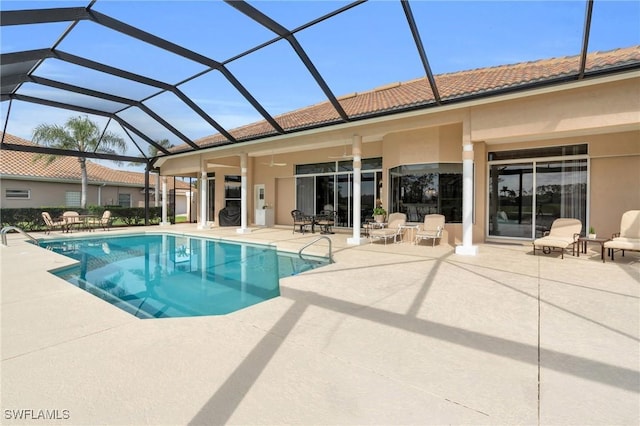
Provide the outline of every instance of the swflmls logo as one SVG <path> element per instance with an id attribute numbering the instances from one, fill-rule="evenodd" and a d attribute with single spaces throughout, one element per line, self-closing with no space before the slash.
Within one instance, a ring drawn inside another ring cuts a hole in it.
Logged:
<path id="1" fill-rule="evenodd" d="M 50 410 L 44 409 L 4 409 L 4 419 L 7 420 L 66 420 L 70 418 L 70 410 L 62 410 L 54 409 Z"/>

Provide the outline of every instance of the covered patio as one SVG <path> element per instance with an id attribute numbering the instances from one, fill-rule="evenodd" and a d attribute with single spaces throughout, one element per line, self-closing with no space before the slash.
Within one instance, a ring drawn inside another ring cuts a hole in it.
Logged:
<path id="1" fill-rule="evenodd" d="M 639 387 L 640 259 L 635 252 L 603 264 L 596 250 L 580 256 L 532 255 L 530 245 L 481 244 L 476 257 L 456 255 L 451 245 L 431 246 L 366 244 L 357 246 L 347 244 L 348 233 L 331 235 L 335 264 L 281 280 L 281 296 L 230 315 L 156 320 L 139 320 L 46 272 L 71 260 L 22 241 L 18 235 L 10 234 L 9 247 L 0 247 L 2 265 L 2 383 L 5 424 L 25 424 L 17 418 L 19 410 L 67 410 L 63 424 L 617 424 L 637 424 L 640 417 Z M 171 231 L 255 242 L 275 243 L 282 250 L 295 251 L 318 236 L 293 234 L 289 228 L 261 228 L 240 236 L 235 229 L 198 230 L 195 224 L 173 226 Z M 326 254 L 327 245 L 315 244 L 315 254 Z M 21 266 L 35 257 L 39 262 L 27 270 Z"/>

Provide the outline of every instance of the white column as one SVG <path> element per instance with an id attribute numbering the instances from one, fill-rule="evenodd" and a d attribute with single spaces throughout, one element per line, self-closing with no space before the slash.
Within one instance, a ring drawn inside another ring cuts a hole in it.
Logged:
<path id="1" fill-rule="evenodd" d="M 463 203 L 462 207 L 463 213 L 462 245 L 457 245 L 454 253 L 464 255 L 477 255 L 478 251 L 478 247 L 473 245 L 473 175 L 474 157 L 473 146 L 470 142 L 463 146 Z"/>
<path id="2" fill-rule="evenodd" d="M 247 153 L 241 153 L 240 156 L 241 180 L 241 228 L 237 229 L 236 228 L 236 232 L 241 234 L 250 233 L 251 229 L 247 228 L 248 215 L 247 206 L 247 198 L 248 194 L 247 187 L 247 169 L 248 157 Z"/>
<path id="3" fill-rule="evenodd" d="M 168 201 L 167 194 L 167 177 L 162 175 L 162 220 L 160 224 L 162 226 L 167 226 L 171 224 L 167 219 L 168 210 L 167 201 Z M 156 185 L 156 195 L 158 189 Z"/>
<path id="4" fill-rule="evenodd" d="M 347 239 L 347 244 L 352 245 L 360 245 L 368 240 L 365 238 L 361 238 L 360 232 L 361 224 L 361 170 L 362 148 L 362 136 L 354 135 L 352 139 L 353 171 L 353 183 L 352 206 L 352 219 L 353 233 L 352 237 Z"/>
<path id="5" fill-rule="evenodd" d="M 187 221 L 190 221 L 191 215 L 191 205 L 192 201 L 193 193 L 192 191 L 188 191 L 185 193 L 186 199 L 186 215 Z"/>
<path id="6" fill-rule="evenodd" d="M 208 183 L 206 167 L 203 165 L 201 170 L 201 174 L 199 187 L 200 191 L 200 211 L 197 229 L 208 229 L 207 219 L 208 191 Z"/>
<path id="7" fill-rule="evenodd" d="M 159 173 L 155 173 L 155 181 L 154 200 L 154 206 L 157 207 L 160 205 L 159 195 L 160 177 Z"/>

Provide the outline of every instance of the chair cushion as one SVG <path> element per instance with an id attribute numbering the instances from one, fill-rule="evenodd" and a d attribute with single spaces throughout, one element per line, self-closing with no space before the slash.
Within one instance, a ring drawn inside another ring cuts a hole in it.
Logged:
<path id="1" fill-rule="evenodd" d="M 605 242 L 604 245 L 605 248 L 619 249 L 628 250 L 640 250 L 640 238 L 635 238 L 617 237 L 612 240 Z"/>
<path id="2" fill-rule="evenodd" d="M 626 212 L 622 215 L 620 229 L 620 237 L 624 237 L 632 239 L 640 239 L 640 210 L 631 210 Z"/>
<path id="3" fill-rule="evenodd" d="M 539 247 L 545 247 L 566 248 L 575 242 L 574 241 L 573 237 L 566 237 L 548 236 L 542 238 L 536 239 L 533 243 L 534 246 Z"/>
<path id="4" fill-rule="evenodd" d="M 398 233 L 398 229 L 383 228 L 384 229 L 375 229 L 370 231 L 370 235 L 373 237 L 391 237 L 397 234 Z"/>
<path id="5" fill-rule="evenodd" d="M 579 234 L 581 231 L 582 225 L 581 221 L 577 219 L 567 218 L 558 218 L 553 221 L 549 234 L 549 237 L 553 237 L 570 238 L 572 243 L 574 234 Z"/>

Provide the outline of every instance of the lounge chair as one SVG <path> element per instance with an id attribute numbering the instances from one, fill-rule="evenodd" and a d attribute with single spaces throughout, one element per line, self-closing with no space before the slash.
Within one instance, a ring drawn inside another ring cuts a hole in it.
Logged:
<path id="1" fill-rule="evenodd" d="M 45 233 L 49 233 L 57 228 L 61 230 L 63 230 L 66 224 L 64 221 L 55 221 L 53 220 L 48 212 L 42 212 L 42 217 L 45 223 L 46 228 Z"/>
<path id="2" fill-rule="evenodd" d="M 614 260 L 614 252 L 621 249 L 623 257 L 625 250 L 632 251 L 640 251 L 640 210 L 631 210 L 626 212 L 622 215 L 620 227 L 620 232 L 613 234 L 611 241 L 606 241 L 603 246 L 603 250 L 607 249 L 612 261 Z"/>
<path id="3" fill-rule="evenodd" d="M 445 216 L 438 214 L 429 214 L 424 216 L 424 222 L 417 231 L 415 235 L 415 244 L 419 244 L 420 240 L 432 240 L 432 247 L 435 246 L 435 242 L 441 238 L 444 229 L 445 221 Z"/>
<path id="4" fill-rule="evenodd" d="M 320 226 L 322 234 L 333 234 L 332 228 L 335 224 L 336 211 L 330 210 L 322 210 L 316 218 L 316 224 Z"/>
<path id="5" fill-rule="evenodd" d="M 385 228 L 377 229 L 373 229 L 369 231 L 369 236 L 372 244 L 374 239 L 383 239 L 386 246 L 387 239 L 392 238 L 397 242 L 397 238 L 400 234 L 402 230 L 400 227 L 406 223 L 406 214 L 402 213 L 391 213 L 389 216 L 388 226 Z"/>
<path id="6" fill-rule="evenodd" d="M 101 227 L 105 230 L 109 230 L 111 223 L 111 210 L 105 210 L 100 218 L 95 217 L 89 218 L 88 217 L 87 224 L 90 228 L 96 227 Z"/>
<path id="7" fill-rule="evenodd" d="M 313 220 L 310 217 L 305 215 L 301 210 L 292 210 L 291 215 L 293 219 L 293 234 L 298 230 L 304 235 L 306 228 L 311 228 L 313 224 Z"/>
<path id="8" fill-rule="evenodd" d="M 578 219 L 564 218 L 560 218 L 554 220 L 549 231 L 545 231 L 542 238 L 539 238 L 533 241 L 533 254 L 535 255 L 536 249 L 542 249 L 543 253 L 547 254 L 556 249 L 560 250 L 563 258 L 565 249 L 572 247 L 572 254 L 575 255 L 576 244 L 582 228 L 582 222 Z"/>

